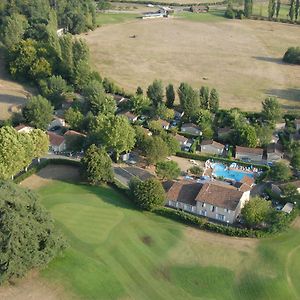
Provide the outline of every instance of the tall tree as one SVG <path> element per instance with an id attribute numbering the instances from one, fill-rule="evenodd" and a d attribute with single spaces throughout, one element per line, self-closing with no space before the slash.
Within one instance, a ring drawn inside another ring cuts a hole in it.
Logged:
<path id="1" fill-rule="evenodd" d="M 253 0 L 244 0 L 244 11 L 245 17 L 249 18 L 252 14 L 253 6 Z"/>
<path id="2" fill-rule="evenodd" d="M 216 113 L 219 109 L 219 95 L 216 89 L 214 88 L 213 88 L 210 93 L 209 98 L 209 108 L 211 112 Z"/>
<path id="3" fill-rule="evenodd" d="M 137 114 L 142 114 L 144 110 L 148 108 L 150 105 L 150 99 L 142 94 L 137 94 L 130 98 L 130 107 L 133 112 Z"/>
<path id="4" fill-rule="evenodd" d="M 291 21 L 294 21 L 295 13 L 295 0 L 290 0 L 290 6 L 288 15 L 289 15 Z"/>
<path id="5" fill-rule="evenodd" d="M 276 1 L 274 0 L 269 0 L 268 7 L 268 15 L 269 19 L 272 19 L 273 18 L 276 11 Z"/>
<path id="6" fill-rule="evenodd" d="M 262 115 L 265 121 L 271 123 L 269 124 L 274 125 L 276 122 L 281 120 L 282 116 L 282 110 L 280 105 L 277 99 L 273 97 L 267 97 L 262 103 L 263 108 L 262 111 Z"/>
<path id="7" fill-rule="evenodd" d="M 158 162 L 156 166 L 156 172 L 158 176 L 164 180 L 170 180 L 177 179 L 181 172 L 181 170 L 178 165 L 175 161 L 161 161 L 163 162 Z"/>
<path id="8" fill-rule="evenodd" d="M 169 151 L 168 147 L 166 143 L 162 138 L 158 136 L 154 136 L 154 137 L 147 140 L 147 144 L 145 148 L 145 152 L 146 158 L 149 164 L 155 164 L 159 161 L 163 160 L 168 156 L 169 152 Z"/>
<path id="9" fill-rule="evenodd" d="M 136 91 L 136 95 L 143 95 L 144 94 L 143 89 L 139 86 L 138 86 Z"/>
<path id="10" fill-rule="evenodd" d="M 112 182 L 114 178 L 113 173 L 112 166 L 112 162 L 110 158 L 106 152 L 103 148 L 99 148 L 95 145 L 91 145 L 86 151 L 84 156 L 81 161 L 82 169 L 82 174 L 91 184 L 96 185 L 105 182 Z"/>
<path id="11" fill-rule="evenodd" d="M 290 178 L 292 174 L 290 169 L 289 166 L 282 162 L 276 162 L 271 168 L 270 173 L 269 171 L 269 176 L 272 180 L 277 181 L 286 181 Z"/>
<path id="12" fill-rule="evenodd" d="M 180 101 L 180 103 L 185 113 L 185 114 L 189 119 L 194 116 L 195 112 L 200 108 L 200 101 L 198 92 L 194 90 L 191 86 L 186 83 L 181 83 L 178 89 L 178 94 Z"/>
<path id="13" fill-rule="evenodd" d="M 209 96 L 210 94 L 209 87 L 205 86 L 202 86 L 200 89 L 200 98 L 201 106 L 204 110 L 205 109 L 209 110 L 210 109 L 209 104 L 210 104 L 209 101 Z"/>
<path id="14" fill-rule="evenodd" d="M 152 84 L 148 86 L 147 95 L 148 97 L 152 102 L 155 107 L 159 105 L 158 104 L 163 102 L 164 94 L 162 81 L 160 80 L 154 80 Z"/>
<path id="15" fill-rule="evenodd" d="M 175 93 L 174 88 L 172 84 L 169 84 L 166 88 L 166 106 L 169 108 L 173 108 L 174 103 L 175 99 Z"/>
<path id="16" fill-rule="evenodd" d="M 0 209 L 1 213 L 0 232 L 1 232 L 0 239 L 1 248 L 0 255 L 0 283 L 23 276 L 31 269 L 43 267 L 47 265 L 60 251 L 64 249 L 66 245 L 64 240 L 56 230 L 53 222 L 49 214 L 34 194 L 27 190 L 25 190 L 11 182 L 0 182 Z"/>
<path id="17" fill-rule="evenodd" d="M 295 0 L 295 20 L 298 20 L 300 8 L 300 0 Z"/>
<path id="18" fill-rule="evenodd" d="M 27 123 L 34 127 L 42 129 L 46 129 L 48 125 L 52 119 L 53 115 L 53 108 L 48 100 L 41 96 L 34 96 L 29 99 L 23 109 L 23 115 Z"/>
<path id="19" fill-rule="evenodd" d="M 154 178 L 151 178 L 144 181 L 136 180 L 131 181 L 130 186 L 130 190 L 133 196 L 133 198 L 135 202 L 141 209 L 146 210 L 151 210 L 158 206 L 162 205 L 164 203 L 165 199 L 165 193 L 162 185 L 158 180 Z"/>
<path id="20" fill-rule="evenodd" d="M 276 18 L 280 17 L 279 16 L 281 5 L 281 0 L 277 0 L 276 7 Z"/>

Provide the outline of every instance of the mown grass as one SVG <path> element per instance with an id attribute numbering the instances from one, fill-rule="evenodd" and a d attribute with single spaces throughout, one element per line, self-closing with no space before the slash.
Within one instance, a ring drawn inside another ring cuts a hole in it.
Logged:
<path id="1" fill-rule="evenodd" d="M 70 246 L 63 255 L 51 262 L 48 268 L 43 271 L 42 275 L 53 283 L 63 284 L 66 290 L 82 299 L 229 299 L 299 299 L 300 295 L 298 280 L 300 273 L 300 235 L 299 230 L 293 229 L 275 238 L 262 240 L 258 243 L 254 241 L 247 241 L 210 234 L 206 234 L 196 231 L 196 236 L 188 236 L 186 226 L 151 214 L 138 211 L 119 193 L 108 187 L 91 187 L 60 182 L 56 182 L 39 190 L 43 204 L 50 210 L 57 224 L 67 238 Z"/>
<path id="2" fill-rule="evenodd" d="M 130 13 L 98 13 L 97 16 L 97 25 L 102 26 L 108 24 L 114 24 L 123 23 L 132 20 L 136 19 L 140 16 L 138 14 Z"/>

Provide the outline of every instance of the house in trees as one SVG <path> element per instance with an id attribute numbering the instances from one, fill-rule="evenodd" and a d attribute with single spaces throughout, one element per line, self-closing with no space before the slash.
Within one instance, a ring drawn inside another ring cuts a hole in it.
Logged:
<path id="1" fill-rule="evenodd" d="M 167 130 L 171 127 L 170 126 L 169 122 L 166 121 L 162 119 L 159 119 L 158 122 L 162 125 L 160 126 L 164 129 Z"/>
<path id="2" fill-rule="evenodd" d="M 179 143 L 181 147 L 182 150 L 188 151 L 192 145 L 192 141 L 185 137 L 181 135 L 177 134 L 174 137 Z"/>
<path id="3" fill-rule="evenodd" d="M 64 136 L 62 136 L 50 131 L 47 132 L 47 133 L 49 137 L 50 147 L 50 151 L 55 152 L 53 153 L 58 153 L 62 152 L 66 150 L 66 142 Z"/>
<path id="4" fill-rule="evenodd" d="M 59 128 L 67 126 L 66 125 L 66 123 L 64 118 L 62 118 L 55 116 L 54 118 L 48 126 L 48 130 L 52 130 L 51 129 L 59 127 Z"/>
<path id="5" fill-rule="evenodd" d="M 267 160 L 271 162 L 274 162 L 279 160 L 283 158 L 284 153 L 283 152 L 283 148 L 281 144 L 277 143 L 272 143 L 267 146 Z"/>
<path id="6" fill-rule="evenodd" d="M 261 162 L 263 158 L 263 149 L 259 148 L 252 148 L 246 147 L 236 146 L 235 157 L 236 159 L 240 159 L 246 161 Z"/>
<path id="7" fill-rule="evenodd" d="M 200 5 L 193 5 L 190 7 L 190 11 L 194 13 L 207 13 L 209 9 L 208 6 Z"/>
<path id="8" fill-rule="evenodd" d="M 141 127 L 143 130 L 145 134 L 145 135 L 150 136 L 152 136 L 152 132 L 147 128 L 141 126 Z"/>
<path id="9" fill-rule="evenodd" d="M 114 94 L 113 97 L 115 101 L 117 106 L 118 106 L 122 103 L 126 103 L 129 99 L 124 97 L 123 96 Z"/>
<path id="10" fill-rule="evenodd" d="M 180 181 L 178 182 L 174 182 L 167 187 L 166 202 L 167 206 L 179 209 L 198 215 L 210 218 L 211 219 L 231 224 L 235 222 L 239 216 L 242 209 L 247 201 L 249 201 L 250 195 L 250 190 L 242 191 L 233 186 L 224 184 L 211 182 L 202 184 L 189 181 Z"/>
<path id="11" fill-rule="evenodd" d="M 121 115 L 125 116 L 129 121 L 130 122 L 132 123 L 137 121 L 138 120 L 138 116 L 137 116 L 134 114 L 128 111 L 126 112 L 121 113 Z"/>
<path id="12" fill-rule="evenodd" d="M 32 131 L 33 129 L 33 128 L 24 124 L 21 124 L 17 126 L 16 125 L 15 129 L 17 132 L 22 133 L 28 133 Z"/>
<path id="13" fill-rule="evenodd" d="M 64 135 L 66 145 L 66 149 L 69 150 L 76 151 L 80 151 L 84 148 L 83 147 L 85 141 L 86 135 L 76 131 L 72 130 L 68 130 Z"/>
<path id="14" fill-rule="evenodd" d="M 224 150 L 224 145 L 213 140 L 203 140 L 200 145 L 201 152 L 206 153 L 217 155 L 222 155 Z"/>
<path id="15" fill-rule="evenodd" d="M 182 133 L 186 133 L 191 135 L 198 136 L 202 135 L 202 133 L 199 126 L 196 125 L 192 123 L 183 123 L 181 127 L 181 131 Z"/>
<path id="16" fill-rule="evenodd" d="M 174 109 L 174 118 L 180 120 L 184 115 L 184 111 L 180 109 Z"/>

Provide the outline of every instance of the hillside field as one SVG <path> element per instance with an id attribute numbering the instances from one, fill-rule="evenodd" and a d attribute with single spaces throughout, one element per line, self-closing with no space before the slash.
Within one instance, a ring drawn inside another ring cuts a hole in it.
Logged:
<path id="1" fill-rule="evenodd" d="M 31 92 L 20 84 L 12 81 L 6 72 L 5 67 L 5 61 L 2 53 L 0 51 L 0 120 L 8 119 L 12 112 L 17 111 L 19 106 L 24 104 L 27 98 L 31 93 Z"/>
<path id="2" fill-rule="evenodd" d="M 300 70 L 298 66 L 283 64 L 281 59 L 287 48 L 297 44 L 300 33 L 300 26 L 270 22 L 246 20 L 228 20 L 222 17 L 220 13 L 213 12 L 208 14 L 179 13 L 176 17 L 168 19 L 154 19 L 150 20 L 132 19 L 125 23 L 107 25 L 83 36 L 90 46 L 92 63 L 102 76 L 110 77 L 119 85 L 132 93 L 140 85 L 145 89 L 155 78 L 162 79 L 165 84 L 171 82 L 177 86 L 183 81 L 188 82 L 196 88 L 206 85 L 217 88 L 221 96 L 221 104 L 223 108 L 239 107 L 243 109 L 256 111 L 261 109 L 261 102 L 268 94 L 277 96 L 285 109 L 300 108 Z M 137 38 L 130 38 L 133 34 Z"/>
<path id="3" fill-rule="evenodd" d="M 300 291 L 298 280 L 300 273 L 300 266 L 298 262 L 300 258 L 300 233 L 298 225 L 276 238 L 260 240 L 233 238 L 201 231 L 152 214 L 137 211 L 125 197 L 108 186 L 95 187 L 52 180 L 48 185 L 42 187 L 38 190 L 42 203 L 50 210 L 58 227 L 68 239 L 69 248 L 40 273 L 39 282 L 44 282 L 45 299 L 195 299 L 259 299 L 264 300 L 299 299 Z M 22 300 L 33 299 L 25 296 L 22 289 Z M 35 284 L 30 295 L 35 295 Z M 19 299 L 16 292 L 13 299 Z"/>

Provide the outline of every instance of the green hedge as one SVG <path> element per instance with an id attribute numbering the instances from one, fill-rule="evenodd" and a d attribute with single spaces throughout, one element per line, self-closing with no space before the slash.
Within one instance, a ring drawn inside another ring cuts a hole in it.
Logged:
<path id="1" fill-rule="evenodd" d="M 115 2 L 126 3 L 131 4 L 129 3 L 142 4 L 149 4 L 156 5 L 175 6 L 192 6 L 196 5 L 207 6 L 211 6 L 224 5 L 228 3 L 228 1 L 227 0 L 218 2 L 219 1 L 203 3 L 195 2 L 189 3 L 189 2 L 181 4 L 179 3 L 174 2 L 174 3 L 159 1 L 160 2 L 155 1 L 139 0 L 110 0 L 110 2 Z"/>
<path id="2" fill-rule="evenodd" d="M 243 237 L 256 238 L 260 238 L 265 237 L 281 232 L 286 229 L 289 225 L 297 216 L 299 212 L 295 208 L 290 215 L 286 215 L 283 222 L 282 219 L 280 223 L 271 224 L 273 225 L 267 229 L 263 230 L 264 229 L 258 230 L 245 228 L 241 228 L 237 227 L 209 222 L 206 218 L 202 217 L 198 217 L 180 210 L 164 207 L 159 207 L 152 210 L 155 214 L 166 217 L 173 220 L 178 221 L 182 223 L 195 226 L 197 228 L 208 231 L 222 234 L 230 236 Z"/>
<path id="3" fill-rule="evenodd" d="M 48 165 L 52 164 L 55 165 L 68 165 L 78 167 L 80 167 L 80 162 L 66 159 L 47 159 L 38 164 L 31 167 L 28 171 L 21 174 L 15 177 L 14 182 L 18 184 L 27 178 L 34 174 L 35 174 Z"/>
<path id="4" fill-rule="evenodd" d="M 222 162 L 230 164 L 234 162 L 240 165 L 247 166 L 254 166 L 263 170 L 266 171 L 270 169 L 269 166 L 252 163 L 249 163 L 241 161 L 219 157 L 209 156 L 205 155 L 201 155 L 188 152 L 181 151 L 176 153 L 176 156 L 203 161 L 205 161 L 209 159 L 213 159 L 213 160 Z"/>

